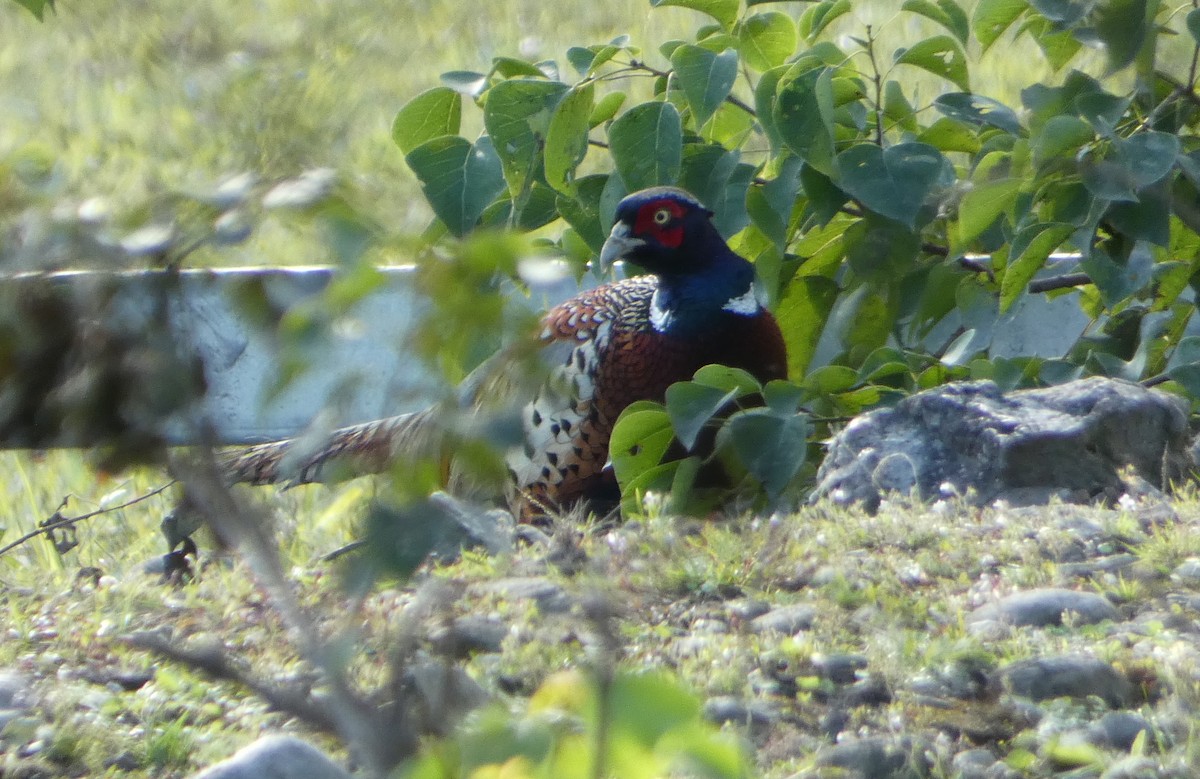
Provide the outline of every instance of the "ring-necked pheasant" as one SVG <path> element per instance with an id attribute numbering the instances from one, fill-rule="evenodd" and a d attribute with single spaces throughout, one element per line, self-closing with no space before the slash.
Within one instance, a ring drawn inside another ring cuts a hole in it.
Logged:
<path id="1" fill-rule="evenodd" d="M 744 369 L 762 381 L 786 377 L 786 348 L 776 321 L 755 296 L 753 266 L 729 248 L 710 220 L 711 214 L 698 200 L 678 188 L 659 187 L 631 194 L 618 204 L 615 223 L 599 257 L 602 268 L 623 257 L 649 273 L 585 291 L 550 310 L 542 320 L 539 353 L 549 367 L 549 377 L 522 409 L 524 447 L 515 447 L 506 457 L 511 477 L 510 504 L 522 519 L 584 501 L 605 502 L 617 497 L 611 468 L 606 469 L 609 438 L 618 415 L 631 403 L 645 399 L 661 401 L 670 384 L 691 378 L 697 369 L 713 362 Z M 234 454 L 223 463 L 229 481 L 259 484 L 286 481 L 295 484 L 326 480 L 335 471 L 347 476 L 379 471 L 402 454 L 446 455 L 437 408 L 335 430 L 325 446 L 300 452 L 293 440 L 264 444 Z M 467 409 L 493 399 L 507 360 L 500 354 L 476 370 L 458 390 L 457 403 Z"/>

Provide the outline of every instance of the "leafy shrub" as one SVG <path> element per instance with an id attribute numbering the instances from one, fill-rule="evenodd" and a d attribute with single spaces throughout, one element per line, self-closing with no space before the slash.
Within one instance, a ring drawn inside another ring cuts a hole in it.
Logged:
<path id="1" fill-rule="evenodd" d="M 619 673 L 605 686 L 577 671 L 565 671 L 551 677 L 531 696 L 526 713 L 516 717 L 502 706 L 494 707 L 474 715 L 453 740 L 441 743 L 408 768 L 407 779 L 439 779 L 459 776 L 516 778 L 553 775 L 564 779 L 611 775 L 624 777 L 703 776 L 715 779 L 732 779 L 749 775 L 747 762 L 737 742 L 702 720 L 699 702 L 670 678 L 652 673 Z"/>
<path id="2" fill-rule="evenodd" d="M 494 224 L 541 233 L 580 272 L 602 243 L 620 197 L 658 183 L 683 186 L 706 202 L 731 246 L 755 263 L 760 283 L 784 330 L 795 389 L 750 388 L 708 375 L 673 391 L 665 408 L 638 404 L 618 422 L 613 455 L 630 510 L 641 487 L 685 487 L 698 464 L 690 459 L 663 467 L 665 422 L 685 442 L 719 396 L 763 390 L 769 415 L 788 419 L 801 403 L 819 414 L 846 415 L 955 378 L 993 378 L 1007 386 L 1060 382 L 1087 373 L 1166 383 L 1174 390 L 1200 394 L 1200 340 L 1188 333 L 1200 248 L 1200 151 L 1195 61 L 1200 41 L 1200 15 L 1141 0 L 1090 3 L 981 0 L 970 15 L 954 0 L 906 0 L 889 23 L 898 26 L 918 18 L 937 32 L 885 55 L 876 29 L 855 21 L 849 0 L 808 3 L 798 17 L 738 0 L 656 0 L 652 5 L 688 7 L 709 17 L 690 40 L 669 40 L 656 47 L 665 65 L 650 65 L 630 38 L 568 48 L 564 63 L 497 57 L 488 72 L 454 71 L 399 110 L 392 133 L 437 217 L 437 233 L 454 237 Z M 1071 294 L 1092 323 L 1058 354 L 992 354 L 993 337 L 1031 296 Z M 1062 82 L 1024 84 L 1017 107 L 971 90 L 974 53 L 1012 44 L 1017 37 L 1033 40 Z M 788 420 L 787 433 L 742 410 L 722 429 L 717 442 L 776 497 L 785 473 L 766 470 L 764 451 L 801 458 L 804 424 Z M 1103 49 L 1105 82 L 1071 66 L 1087 45 Z M 462 136 L 464 106 L 480 111 L 484 132 L 474 139 Z M 935 79 L 943 90 L 932 101 L 916 99 L 916 79 Z"/>

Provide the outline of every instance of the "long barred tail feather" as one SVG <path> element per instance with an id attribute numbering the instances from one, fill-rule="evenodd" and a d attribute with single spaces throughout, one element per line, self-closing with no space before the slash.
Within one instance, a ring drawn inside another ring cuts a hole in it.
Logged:
<path id="1" fill-rule="evenodd" d="M 283 483 L 292 486 L 317 482 L 333 481 L 383 471 L 399 457 L 441 456 L 443 431 L 438 423 L 437 407 L 342 428 L 316 443 L 302 437 L 256 445 L 226 453 L 218 462 L 228 482 L 258 485 Z"/>

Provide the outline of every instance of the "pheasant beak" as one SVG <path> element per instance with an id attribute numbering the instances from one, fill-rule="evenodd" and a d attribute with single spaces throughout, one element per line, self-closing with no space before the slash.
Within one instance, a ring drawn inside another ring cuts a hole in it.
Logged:
<path id="1" fill-rule="evenodd" d="M 623 222 L 618 221 L 613 227 L 601 250 L 598 261 L 599 271 L 606 275 L 616 261 L 623 258 L 627 253 L 645 244 L 645 240 L 630 236 L 630 227 Z"/>

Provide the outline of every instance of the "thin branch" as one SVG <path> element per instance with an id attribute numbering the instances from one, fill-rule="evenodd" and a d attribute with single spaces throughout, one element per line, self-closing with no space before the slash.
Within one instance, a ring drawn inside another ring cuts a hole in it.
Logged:
<path id="1" fill-rule="evenodd" d="M 1195 92 L 1194 85 L 1189 85 L 1179 81 L 1164 73 L 1159 72 L 1158 75 L 1162 80 L 1173 87 L 1175 91 L 1167 99 L 1181 98 L 1191 103 L 1195 106 L 1200 107 L 1200 96 Z"/>
<path id="2" fill-rule="evenodd" d="M 866 25 L 867 39 L 867 52 L 871 65 L 873 82 L 875 93 L 875 105 L 876 145 L 882 147 L 884 142 L 883 123 L 883 110 L 882 77 L 875 58 L 874 44 L 875 40 L 871 25 Z"/>
<path id="3" fill-rule="evenodd" d="M 1028 288 L 1029 293 L 1042 293 L 1056 290 L 1082 286 L 1093 283 L 1091 279 L 1086 273 L 1072 273 L 1031 281 Z"/>
<path id="4" fill-rule="evenodd" d="M 188 649 L 177 647 L 155 632 L 140 632 L 123 637 L 122 641 L 130 646 L 149 651 L 203 673 L 216 680 L 233 682 L 243 686 L 266 701 L 273 709 L 298 718 L 317 730 L 330 733 L 338 733 L 337 723 L 328 703 L 316 703 L 308 692 L 271 685 L 249 674 L 233 664 L 222 650 L 216 646 L 209 646 L 198 649 Z"/>
<path id="5" fill-rule="evenodd" d="M 0 556 L 33 539 L 40 535 L 48 535 L 57 530 L 73 526 L 78 523 L 100 515 L 124 509 L 137 504 L 163 492 L 177 483 L 175 479 L 146 493 L 121 504 L 96 510 L 76 517 L 59 517 L 43 523 L 35 530 L 28 533 L 0 549 Z"/>

